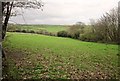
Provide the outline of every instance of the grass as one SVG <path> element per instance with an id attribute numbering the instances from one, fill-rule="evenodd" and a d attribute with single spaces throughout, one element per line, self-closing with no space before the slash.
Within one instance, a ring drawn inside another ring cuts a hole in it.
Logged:
<path id="1" fill-rule="evenodd" d="M 49 78 L 50 77 L 54 79 L 55 78 L 60 78 L 64 79 L 69 78 L 88 78 L 92 77 L 93 79 L 97 77 L 100 78 L 109 78 L 107 77 L 116 78 L 117 76 L 117 71 L 118 55 L 117 57 L 118 50 L 118 46 L 117 45 L 107 44 L 95 43 L 89 42 L 85 42 L 68 38 L 54 37 L 41 35 L 33 34 L 13 33 L 7 33 L 8 36 L 6 40 L 3 45 L 10 55 L 8 55 L 8 60 L 13 59 L 13 62 L 15 62 L 15 65 L 12 66 L 15 67 L 19 68 L 18 71 L 19 75 L 25 78 L 35 78 L 45 77 Z M 13 72 L 13 76 L 15 75 Z"/>
<path id="2" fill-rule="evenodd" d="M 24 30 L 22 29 L 27 30 L 35 30 L 33 31 L 46 30 L 48 32 L 57 33 L 58 31 L 67 30 L 69 28 L 67 26 L 63 25 L 16 25 L 16 29 L 19 29 Z"/>

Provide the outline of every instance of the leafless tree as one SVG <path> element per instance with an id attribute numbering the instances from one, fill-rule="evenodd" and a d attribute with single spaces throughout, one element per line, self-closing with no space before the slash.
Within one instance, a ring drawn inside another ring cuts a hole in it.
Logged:
<path id="1" fill-rule="evenodd" d="M 2 37 L 3 40 L 6 34 L 6 31 L 8 23 L 10 16 L 14 14 L 15 16 L 15 13 L 12 13 L 12 9 L 17 8 L 15 7 L 20 8 L 26 8 L 24 9 L 28 8 L 41 9 L 42 6 L 43 8 L 43 4 L 42 1 L 38 0 L 40 1 L 34 0 L 30 0 L 26 2 L 16 2 L 18 1 L 10 2 L 2 2 L 2 7 L 3 19 L 2 32 L 3 30 Z"/>
<path id="2" fill-rule="evenodd" d="M 108 42 L 117 42 L 118 32 L 118 10 L 118 9 L 116 8 L 112 9 L 109 13 L 105 13 L 101 18 L 97 20 L 98 21 L 93 23 L 92 21 L 91 24 L 93 27 L 93 31 L 98 34 L 102 36 L 103 36 L 107 43 Z"/>
<path id="3" fill-rule="evenodd" d="M 14 1 L 14 2 L 2 2 L 2 14 L 3 14 L 3 23 L 2 23 L 2 38 L 4 41 L 5 35 L 6 35 L 7 25 L 8 25 L 8 22 L 11 15 L 15 14 L 15 13 L 12 13 L 12 9 L 13 9 L 17 7 L 17 8 L 25 8 L 26 9 L 27 8 L 41 9 L 41 7 L 43 7 L 43 4 L 42 1 L 39 0 L 38 2 L 37 0 L 30 0 L 26 2 L 17 2 L 17 1 Z M 5 55 L 3 55 L 3 58 Z M 3 53 L 4 54 L 4 53 Z"/>

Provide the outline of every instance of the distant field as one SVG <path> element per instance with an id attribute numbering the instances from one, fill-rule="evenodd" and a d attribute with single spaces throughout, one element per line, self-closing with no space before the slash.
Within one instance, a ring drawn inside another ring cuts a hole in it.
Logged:
<path id="1" fill-rule="evenodd" d="M 7 55 L 9 66 L 8 74 L 12 77 L 17 78 L 36 78 L 34 79 L 43 78 L 49 78 L 49 77 L 54 79 L 56 78 L 60 78 L 64 79 L 69 78 L 90 78 L 90 77 L 94 79 L 95 78 L 116 78 L 117 76 L 117 62 L 118 64 L 117 56 L 118 48 L 117 50 L 117 45 L 113 45 L 109 44 L 108 45 L 104 44 L 87 42 L 84 42 L 77 40 L 67 38 L 53 37 L 41 35 L 33 34 L 7 33 L 8 36 L 6 40 L 3 45 L 5 48 Z M 52 29 L 47 28 L 47 30 L 52 31 L 57 31 L 57 29 Z"/>
<path id="2" fill-rule="evenodd" d="M 66 30 L 68 29 L 68 26 L 64 25 L 16 25 L 15 27 L 16 29 L 27 30 L 35 30 L 33 31 L 45 30 L 49 32 L 55 33 L 59 31 Z"/>

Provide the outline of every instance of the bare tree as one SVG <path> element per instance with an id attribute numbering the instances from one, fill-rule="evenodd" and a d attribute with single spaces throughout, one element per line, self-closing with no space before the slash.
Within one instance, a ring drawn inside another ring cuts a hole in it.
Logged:
<path id="1" fill-rule="evenodd" d="M 18 8 L 26 8 L 24 9 L 28 8 L 41 9 L 42 6 L 43 8 L 43 4 L 42 1 L 38 0 L 40 1 L 34 0 L 30 0 L 26 2 L 16 2 L 18 1 L 10 2 L 2 2 L 2 11 L 3 17 L 2 30 L 2 39 L 4 40 L 6 33 L 8 22 L 11 15 L 13 15 L 12 10 L 13 9 L 17 7 Z M 3 52 L 3 58 L 5 56 Z"/>
<path id="2" fill-rule="evenodd" d="M 108 13 L 104 14 L 101 18 L 97 20 L 98 21 L 94 23 L 92 22 L 91 24 L 93 27 L 95 33 L 99 34 L 99 35 L 104 37 L 104 40 L 106 40 L 106 42 L 117 42 L 118 32 L 118 12 L 117 11 L 119 10 L 115 8 L 113 9 Z"/>
<path id="3" fill-rule="evenodd" d="M 96 29 L 95 28 L 95 23 L 96 23 L 94 19 L 90 19 L 90 23 L 92 27 L 91 29 L 93 34 L 94 32 L 95 34 Z"/>
<path id="4" fill-rule="evenodd" d="M 2 2 L 2 12 L 4 17 L 3 18 L 3 23 L 2 27 L 3 33 L 2 34 L 2 38 L 3 40 L 6 34 L 6 31 L 8 22 L 11 15 L 12 14 L 14 13 L 11 13 L 12 9 L 16 8 L 14 7 L 22 8 L 26 8 L 24 9 L 29 8 L 40 9 L 43 5 L 44 4 L 40 1 L 35 0 L 31 0 L 27 2 Z"/>

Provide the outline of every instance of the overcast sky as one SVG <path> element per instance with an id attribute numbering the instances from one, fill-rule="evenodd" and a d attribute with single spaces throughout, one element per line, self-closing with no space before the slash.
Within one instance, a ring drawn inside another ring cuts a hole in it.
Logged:
<path id="1" fill-rule="evenodd" d="M 22 17 L 22 15 L 21 15 L 14 17 L 13 16 L 10 20 L 17 23 L 18 24 L 60 24 L 64 25 L 64 24 L 66 25 L 73 24 L 79 21 L 86 23 L 86 24 L 89 23 L 89 19 L 97 19 L 101 16 L 106 12 L 107 12 L 112 9 L 112 8 L 117 7 L 118 3 L 119 0 L 42 0 L 44 3 L 45 4 L 43 8 L 43 11 L 39 10 L 27 9 L 29 10 L 23 10 L 24 12 Z M 21 11 L 22 14 L 22 10 L 20 10 L 18 11 Z"/>

